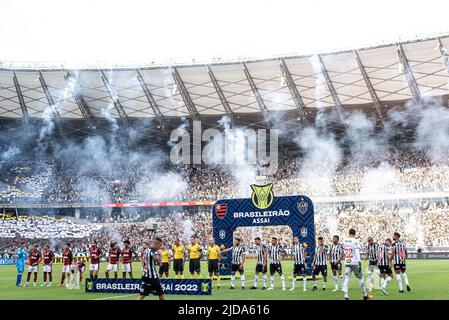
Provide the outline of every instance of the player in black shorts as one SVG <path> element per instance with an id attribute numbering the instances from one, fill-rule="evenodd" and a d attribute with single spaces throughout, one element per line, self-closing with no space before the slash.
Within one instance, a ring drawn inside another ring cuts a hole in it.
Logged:
<path id="1" fill-rule="evenodd" d="M 230 289 L 235 289 L 235 279 L 236 281 L 235 275 L 238 270 L 242 286 L 242 289 L 246 289 L 245 288 L 244 263 L 246 258 L 246 250 L 244 246 L 242 246 L 242 239 L 237 237 L 235 240 L 235 243 L 233 247 L 222 250 L 222 254 L 230 251 L 232 252 L 231 259 L 232 260 L 231 267 L 231 284 Z"/>
<path id="2" fill-rule="evenodd" d="M 335 292 L 338 291 L 338 278 L 340 278 L 340 283 L 342 286 L 342 292 L 343 290 L 343 284 L 342 265 L 341 261 L 342 261 L 344 256 L 343 245 L 339 241 L 339 235 L 334 235 L 332 240 L 332 244 L 329 250 L 329 256 L 331 267 L 332 275 L 333 273 L 334 289 L 331 291 Z"/>
<path id="3" fill-rule="evenodd" d="M 389 261 L 390 255 L 391 243 L 392 243 L 391 239 L 386 239 L 384 244 L 378 244 L 377 253 L 377 257 L 378 267 L 380 274 L 381 281 L 381 285 L 380 289 L 384 295 L 387 295 L 386 287 L 392 279 L 392 271 L 390 265 L 390 259 Z"/>
<path id="4" fill-rule="evenodd" d="M 312 276 L 313 284 L 313 291 L 317 291 L 317 283 L 316 278 L 320 273 L 323 277 L 323 291 L 325 291 L 327 287 L 327 262 L 328 248 L 324 244 L 323 237 L 318 237 L 318 244 L 316 247 L 312 265 L 313 272 Z"/>
<path id="5" fill-rule="evenodd" d="M 141 285 L 139 295 L 137 299 L 142 300 L 151 293 L 158 296 L 160 300 L 164 300 L 165 298 L 164 292 L 162 288 L 160 280 L 158 276 L 157 268 L 161 263 L 161 257 L 159 251 L 163 242 L 160 238 L 156 238 L 148 244 L 148 248 L 144 249 L 144 254 L 142 260 L 142 272 Z"/>
<path id="6" fill-rule="evenodd" d="M 293 256 L 294 264 L 292 282 L 292 287 L 289 291 L 294 291 L 296 287 L 296 276 L 303 276 L 303 291 L 307 291 L 307 283 L 306 270 L 305 266 L 307 255 L 306 250 L 309 244 L 305 243 L 303 244 L 299 243 L 299 238 L 294 236 L 291 251 L 291 255 Z"/>
<path id="7" fill-rule="evenodd" d="M 393 236 L 393 242 L 391 246 L 390 260 L 393 262 L 395 271 L 400 293 L 402 293 L 405 291 L 403 290 L 402 277 L 404 279 L 407 291 L 410 292 L 411 290 L 406 272 L 406 267 L 407 251 L 406 244 L 400 240 L 400 234 L 396 231 Z"/>
<path id="8" fill-rule="evenodd" d="M 162 244 L 161 249 L 161 264 L 159 268 L 159 277 L 162 278 L 165 273 L 166 278 L 170 277 L 169 276 L 169 260 L 170 254 L 165 245 L 166 244 Z"/>
<path id="9" fill-rule="evenodd" d="M 253 289 L 257 289 L 259 274 L 262 273 L 263 275 L 263 285 L 262 290 L 266 290 L 267 274 L 267 265 L 268 253 L 267 249 L 265 245 L 261 243 L 261 238 L 259 236 L 254 239 L 257 259 L 255 270 L 254 283 L 253 287 L 250 288 Z"/>
<path id="10" fill-rule="evenodd" d="M 219 289 L 221 280 L 220 279 L 220 271 L 219 273 L 220 266 L 219 262 L 221 258 L 221 249 L 217 244 L 216 246 L 215 242 L 213 238 L 211 238 L 209 243 L 209 247 L 207 248 L 207 252 L 208 268 L 209 276 L 212 283 L 214 274 L 216 275 L 217 283 L 217 289 Z"/>
<path id="11" fill-rule="evenodd" d="M 285 251 L 279 243 L 277 237 L 272 237 L 271 241 L 271 245 L 268 247 L 268 251 L 270 259 L 270 278 L 271 286 L 266 290 L 274 290 L 274 276 L 276 272 L 279 274 L 281 280 L 282 286 L 282 290 L 286 290 L 285 280 L 285 276 L 283 274 L 281 262 L 282 257 L 285 255 Z"/>

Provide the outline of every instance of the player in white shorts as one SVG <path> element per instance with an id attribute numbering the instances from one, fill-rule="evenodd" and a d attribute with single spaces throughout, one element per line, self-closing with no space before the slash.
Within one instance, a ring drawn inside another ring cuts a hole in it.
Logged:
<path id="1" fill-rule="evenodd" d="M 99 264 L 97 263 L 95 264 L 91 263 L 89 267 L 89 271 L 92 271 L 90 272 L 94 271 L 98 272 L 99 268 Z"/>
<path id="2" fill-rule="evenodd" d="M 121 251 L 121 257 L 120 261 L 122 262 L 122 278 L 125 279 L 126 277 L 126 273 L 128 273 L 131 279 L 132 277 L 133 279 L 132 268 L 132 262 L 137 255 L 134 251 L 130 246 L 130 241 L 125 239 L 124 243 L 124 247 Z"/>
<path id="3" fill-rule="evenodd" d="M 96 241 L 92 242 L 91 247 L 89 250 L 90 262 L 89 271 L 90 277 L 91 279 L 98 278 L 98 274 L 100 267 L 100 260 L 102 252 L 100 248 L 98 248 Z"/>
<path id="4" fill-rule="evenodd" d="M 115 242 L 111 242 L 110 246 L 109 255 L 109 263 L 105 271 L 105 274 L 106 278 L 109 278 L 109 272 L 112 270 L 114 273 L 114 278 L 117 279 L 118 275 L 118 264 L 121 253 L 121 249 L 117 247 Z"/>
<path id="5" fill-rule="evenodd" d="M 351 273 L 354 272 L 355 277 L 359 279 L 360 287 L 362 291 L 363 299 L 366 300 L 373 298 L 371 295 L 367 295 L 363 277 L 361 265 L 360 250 L 360 245 L 359 241 L 355 238 L 356 234 L 355 230 L 351 228 L 349 231 L 349 237 L 343 241 L 344 258 L 345 262 L 345 271 L 344 292 L 345 300 L 349 300 L 348 289 Z"/>
<path id="6" fill-rule="evenodd" d="M 37 273 L 38 271 L 38 266 L 36 265 L 37 266 L 33 266 L 29 265 L 28 268 L 28 272 L 33 273 Z"/>
<path id="7" fill-rule="evenodd" d="M 45 265 L 44 263 L 43 268 L 43 272 L 50 273 L 52 272 L 52 265 Z"/>
<path id="8" fill-rule="evenodd" d="M 107 271 L 111 271 L 111 270 L 115 272 L 118 272 L 118 264 L 113 264 L 109 263 L 106 269 Z"/>

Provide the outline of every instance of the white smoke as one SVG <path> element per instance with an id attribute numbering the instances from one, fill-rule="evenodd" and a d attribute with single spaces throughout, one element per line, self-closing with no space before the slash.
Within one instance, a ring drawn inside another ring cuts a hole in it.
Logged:
<path id="1" fill-rule="evenodd" d="M 0 160 L 10 160 L 21 153 L 21 151 L 17 146 L 13 145 L 11 145 L 5 151 L 1 152 L 0 156 Z"/>
<path id="2" fill-rule="evenodd" d="M 332 184 L 333 178 L 342 160 L 342 151 L 337 142 L 334 135 L 330 133 L 321 133 L 313 128 L 307 128 L 300 131 L 300 133 L 295 137 L 295 141 L 303 151 L 303 155 L 301 159 L 302 165 L 300 174 L 297 177 L 306 189 L 310 190 L 314 194 L 325 196 L 332 196 Z"/>
<path id="3" fill-rule="evenodd" d="M 364 174 L 361 184 L 360 193 L 362 195 L 376 195 L 395 192 L 400 193 L 406 191 L 404 186 L 401 183 L 399 176 L 399 172 L 386 162 L 382 162 L 378 167 L 372 169 L 368 169 Z"/>
<path id="4" fill-rule="evenodd" d="M 135 188 L 137 193 L 143 195 L 148 199 L 155 200 L 171 200 L 175 199 L 178 195 L 187 193 L 188 187 L 188 183 L 183 177 L 176 173 L 172 172 L 167 172 L 152 176 L 143 177 L 140 182 L 137 183 Z"/>
<path id="5" fill-rule="evenodd" d="M 114 108 L 114 105 L 111 103 L 105 107 L 101 109 L 101 113 L 106 119 L 110 125 L 113 131 L 117 131 L 119 128 L 117 118 L 112 115 L 112 112 Z"/>
<path id="6" fill-rule="evenodd" d="M 179 235 L 181 239 L 185 242 L 190 240 L 190 239 L 194 234 L 194 227 L 193 222 L 191 218 L 187 216 L 183 216 L 181 212 L 175 212 L 173 215 L 173 220 L 178 224 L 181 226 L 182 234 Z"/>
<path id="7" fill-rule="evenodd" d="M 416 138 L 414 146 L 418 149 L 428 153 L 433 163 L 436 164 L 448 163 L 449 149 L 449 109 L 442 106 L 432 106 L 424 109 L 421 121 L 420 121 L 416 130 Z"/>
<path id="8" fill-rule="evenodd" d="M 39 142 L 42 142 L 46 137 L 50 136 L 53 132 L 55 125 L 53 118 L 57 109 L 55 105 L 51 105 L 46 107 L 42 114 L 42 121 L 43 125 L 41 128 L 39 135 Z"/>
<path id="9" fill-rule="evenodd" d="M 309 62 L 313 69 L 315 78 L 314 95 L 314 101 L 315 105 L 318 110 L 315 120 L 315 125 L 320 128 L 325 128 L 327 121 L 326 117 L 324 113 L 324 106 L 321 100 L 325 95 L 325 81 L 318 55 L 314 55 L 309 58 Z"/>

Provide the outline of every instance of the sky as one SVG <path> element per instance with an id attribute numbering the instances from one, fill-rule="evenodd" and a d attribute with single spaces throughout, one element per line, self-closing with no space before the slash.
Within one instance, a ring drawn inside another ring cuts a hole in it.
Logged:
<path id="1" fill-rule="evenodd" d="M 160 0 L 128 0 L 124 1 L 110 0 L 0 0 L 0 59 L 4 66 L 8 64 L 23 65 L 41 63 L 51 65 L 114 65 L 191 63 L 212 62 L 215 57 L 224 60 L 238 60 L 248 58 L 260 58 L 284 55 L 322 53 L 364 47 L 444 33 L 449 33 L 449 1 L 428 0 L 424 1 L 380 0 L 373 1 L 335 0 L 292 1 L 286 0 L 225 0 Z"/>

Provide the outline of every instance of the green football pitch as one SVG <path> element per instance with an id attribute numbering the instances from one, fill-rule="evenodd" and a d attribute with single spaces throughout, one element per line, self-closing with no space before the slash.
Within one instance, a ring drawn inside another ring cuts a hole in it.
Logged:
<path id="1" fill-rule="evenodd" d="M 246 289 L 241 290 L 239 276 L 237 274 L 236 290 L 229 290 L 230 280 L 222 280 L 221 288 L 217 289 L 214 282 L 211 296 L 166 295 L 166 298 L 171 300 L 178 299 L 225 299 L 234 300 L 257 299 L 293 299 L 316 300 L 343 300 L 343 292 L 332 292 L 333 286 L 332 275 L 328 275 L 328 291 L 322 292 L 322 281 L 318 280 L 318 291 L 312 292 L 312 282 L 308 281 L 308 292 L 302 292 L 302 280 L 298 280 L 296 291 L 282 291 L 279 276 L 275 275 L 275 290 L 270 291 L 249 289 L 253 283 L 255 260 L 248 260 L 245 265 Z M 385 296 L 377 289 L 372 290 L 373 299 L 380 300 L 389 300 L 396 299 L 400 300 L 415 299 L 449 299 L 449 260 L 417 260 L 407 262 L 407 272 L 412 290 L 411 292 L 399 293 L 397 281 L 394 277 L 387 289 L 389 295 Z M 61 265 L 55 265 L 53 270 L 57 270 L 54 274 L 53 287 L 40 287 L 42 280 L 42 274 L 40 269 L 37 287 L 15 287 L 16 273 L 14 266 L 0 266 L 0 299 L 35 299 L 39 300 L 52 299 L 94 300 L 99 299 L 103 300 L 126 299 L 136 299 L 137 295 L 85 293 L 83 288 L 70 290 L 64 287 L 57 287 L 61 274 Z M 355 300 L 361 299 L 361 294 L 357 279 L 351 277 L 349 297 Z M 291 261 L 283 261 L 283 267 L 286 278 L 287 289 L 291 288 L 291 279 L 292 265 Z M 202 263 L 203 277 L 207 277 L 206 263 Z M 379 278 L 374 274 L 375 289 L 379 287 Z M 140 270 L 140 266 L 136 263 L 135 270 Z M 158 299 L 151 295 L 146 299 Z M 367 267 L 365 263 L 362 267 L 365 271 Z M 259 289 L 262 283 L 261 278 L 259 282 Z M 102 271 L 100 277 L 105 276 Z M 89 275 L 87 270 L 85 276 Z"/>

